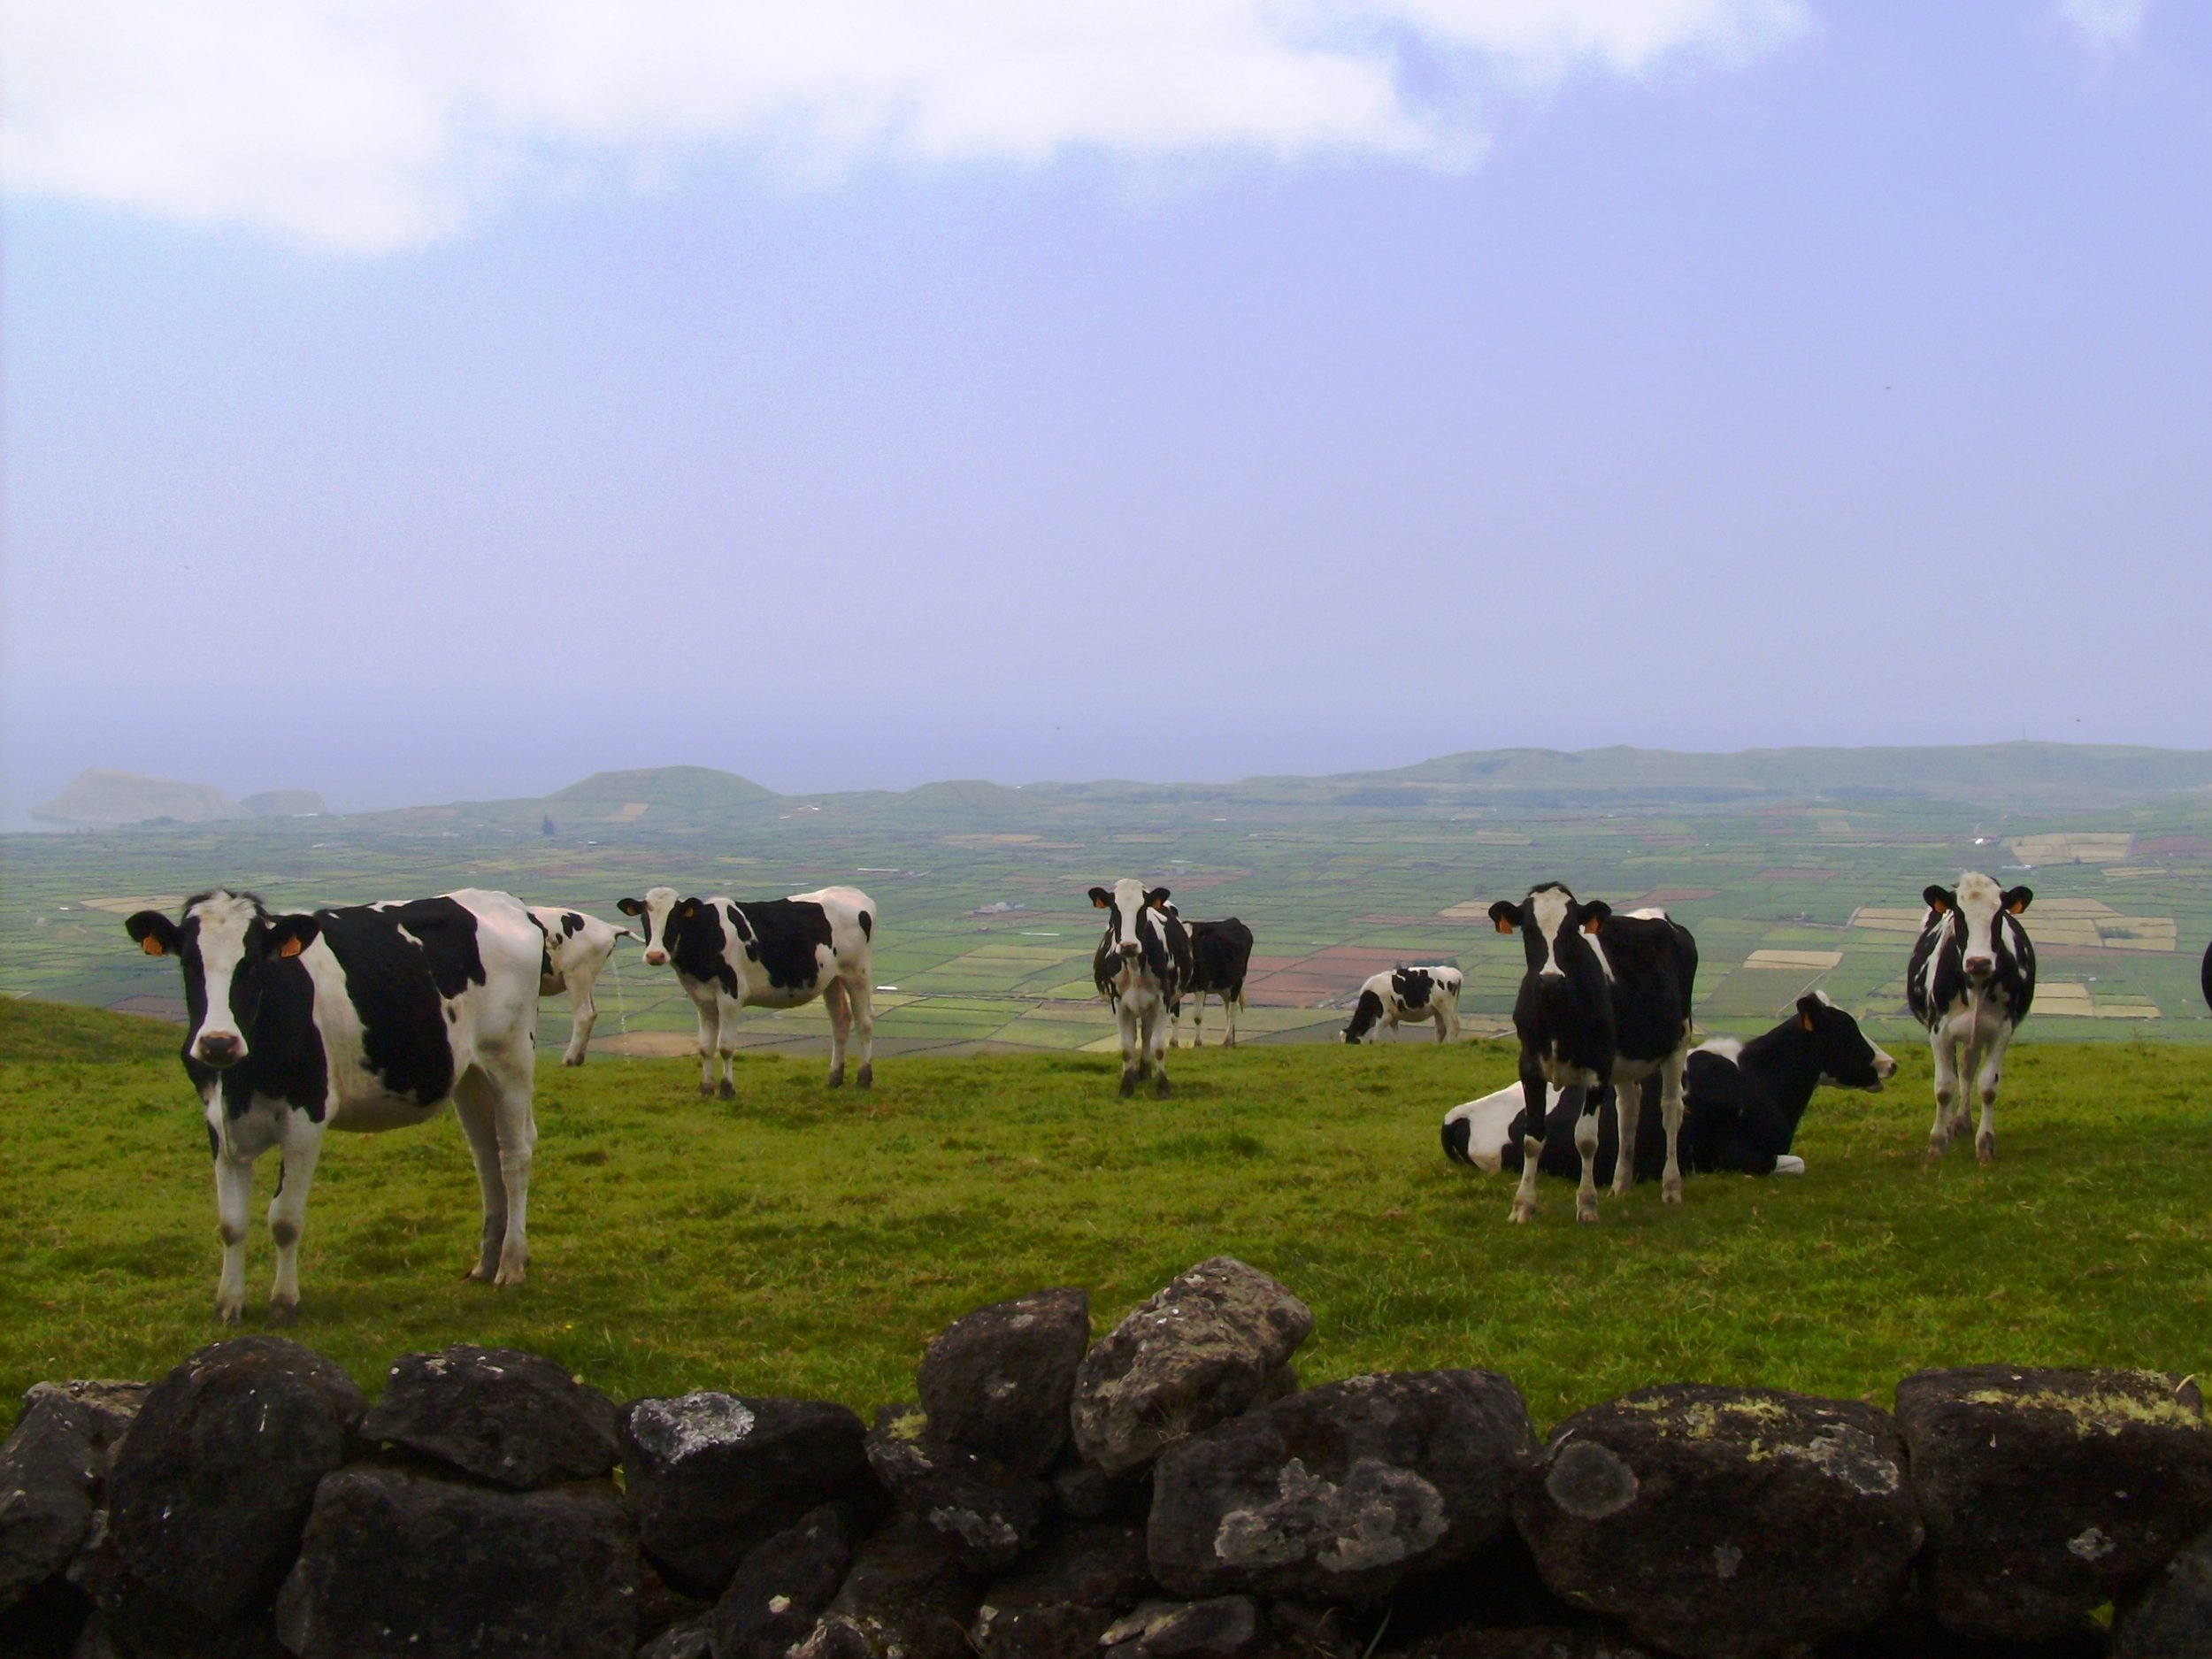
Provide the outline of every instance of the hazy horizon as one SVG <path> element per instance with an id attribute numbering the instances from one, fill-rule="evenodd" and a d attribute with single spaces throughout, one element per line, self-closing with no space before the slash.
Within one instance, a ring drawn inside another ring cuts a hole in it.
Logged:
<path id="1" fill-rule="evenodd" d="M 704 764 L 793 793 L 946 780 L 1202 779 L 1379 769 L 1471 749 L 2203 741 L 2212 588 L 2212 12 L 2142 0 L 2020 0 L 1972 10 L 1816 0 L 1515 0 L 1072 10 L 1030 26 L 980 0 L 923 8 L 902 31 L 841 0 L 780 35 L 758 11 L 653 0 L 604 38 L 590 8 L 555 3 L 466 32 L 426 12 L 361 21 L 313 4 L 274 42 L 244 4 L 92 0 L 17 19 L 1 76 L 7 258 L 0 272 L 0 822 L 14 824 L 88 765 L 255 790 L 310 787 L 343 808 L 540 794 L 608 768 Z"/>

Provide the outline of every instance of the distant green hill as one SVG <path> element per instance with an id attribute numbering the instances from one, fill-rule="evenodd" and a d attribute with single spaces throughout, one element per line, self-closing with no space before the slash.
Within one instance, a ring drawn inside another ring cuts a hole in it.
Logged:
<path id="1" fill-rule="evenodd" d="M 182 1028 L 159 1020 L 27 998 L 0 997 L 0 1063 L 110 1063 L 175 1057 L 180 1046 Z"/>
<path id="2" fill-rule="evenodd" d="M 737 774 L 698 766 L 679 765 L 597 772 L 545 798 L 548 811 L 620 821 L 641 818 L 693 820 L 735 811 L 752 811 L 780 798 L 773 792 Z"/>

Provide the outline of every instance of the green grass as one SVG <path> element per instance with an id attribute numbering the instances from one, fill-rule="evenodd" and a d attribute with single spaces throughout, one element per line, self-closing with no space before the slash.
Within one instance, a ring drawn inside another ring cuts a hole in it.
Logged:
<path id="1" fill-rule="evenodd" d="M 920 1346 L 942 1323 L 982 1302 L 1053 1284 L 1088 1286 L 1099 1330 L 1192 1261 L 1226 1251 L 1279 1276 L 1317 1315 L 1299 1366 L 1308 1383 L 1379 1369 L 1476 1364 L 1515 1377 L 1542 1422 L 1645 1383 L 1683 1379 L 1767 1384 L 1879 1400 L 1913 1368 L 1986 1360 L 2212 1371 L 2212 1050 L 2197 1046 L 2027 1045 L 2014 1051 L 1993 1171 L 1962 1154 L 1924 1170 L 1925 1055 L 1901 1051 L 1905 1071 L 1882 1096 L 1822 1093 L 1800 1138 L 1805 1179 L 1694 1178 L 1679 1210 L 1641 1187 L 1593 1230 L 1573 1225 L 1571 1188 L 1548 1181 L 1538 1225 L 1507 1225 L 1508 1182 L 1446 1164 L 1436 1135 L 1442 1109 L 1504 1081 L 1512 1062 L 1503 1045 L 1404 1045 L 1178 1054 L 1173 1101 L 1118 1100 L 1109 1056 L 1024 1056 L 889 1061 L 873 1094 L 825 1091 L 818 1061 L 757 1056 L 741 1063 L 738 1102 L 700 1101 L 691 1061 L 594 1062 L 579 1072 L 541 1067 L 529 1284 L 502 1294 L 458 1282 L 478 1225 L 475 1180 L 455 1125 L 327 1141 L 303 1247 L 303 1316 L 295 1333 L 373 1386 L 393 1355 L 464 1340 L 546 1351 L 618 1396 L 706 1386 L 839 1398 L 860 1409 L 908 1395 Z M 0 1393 L 53 1376 L 154 1374 L 221 1333 L 210 1316 L 218 1251 L 203 1127 L 168 1043 L 108 1017 L 12 1006 L 0 1025 Z M 274 1171 L 265 1161 L 253 1236 L 248 1330 L 259 1329 L 271 1258 L 260 1216 Z"/>

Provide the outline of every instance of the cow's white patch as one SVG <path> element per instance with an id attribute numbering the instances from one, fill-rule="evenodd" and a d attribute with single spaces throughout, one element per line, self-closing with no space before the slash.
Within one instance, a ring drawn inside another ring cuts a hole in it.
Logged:
<path id="1" fill-rule="evenodd" d="M 1743 1041 L 1729 1037 L 1717 1037 L 1709 1040 L 1697 1046 L 1694 1052 L 1707 1054 L 1725 1060 L 1732 1064 L 1739 1064 L 1744 1047 Z"/>
<path id="2" fill-rule="evenodd" d="M 1962 877 L 1957 887 L 1957 910 L 1966 927 L 1962 953 L 1967 961 L 1984 957 L 1994 963 L 1997 945 L 1993 934 L 1996 919 L 2002 910 L 2002 894 L 1995 880 L 1984 874 L 1970 872 Z"/>
<path id="3" fill-rule="evenodd" d="M 1545 960 L 1539 972 L 1547 977 L 1563 977 L 1563 971 L 1558 966 L 1555 957 L 1556 940 L 1566 921 L 1569 902 L 1567 895 L 1556 887 L 1546 887 L 1530 895 L 1528 910 L 1545 948 Z"/>
<path id="4" fill-rule="evenodd" d="M 230 1007 L 232 982 L 244 956 L 245 936 L 257 912 L 251 900 L 219 890 L 190 907 L 185 915 L 198 921 L 197 941 L 206 1008 L 199 1028 L 192 1036 L 194 1047 L 209 1035 L 236 1039 L 242 1059 L 248 1051 Z"/>

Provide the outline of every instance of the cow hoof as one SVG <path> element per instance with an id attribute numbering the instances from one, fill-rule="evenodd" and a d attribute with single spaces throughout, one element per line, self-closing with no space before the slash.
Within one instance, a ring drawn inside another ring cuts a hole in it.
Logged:
<path id="1" fill-rule="evenodd" d="M 1168 1099 L 1171 1094 L 1171 1083 L 1166 1074 L 1163 1072 L 1156 1077 L 1154 1092 L 1156 1099 Z"/>
<path id="2" fill-rule="evenodd" d="M 1678 1179 L 1663 1187 L 1662 1199 L 1664 1203 L 1678 1205 L 1684 1202 L 1681 1184 Z"/>
<path id="3" fill-rule="evenodd" d="M 1985 1134 L 1977 1138 L 1976 1149 L 1978 1162 L 1984 1165 L 1993 1165 L 1996 1160 L 1993 1135 Z"/>
<path id="4" fill-rule="evenodd" d="M 1525 1203 L 1517 1200 L 1511 1206 L 1509 1219 L 1510 1224 L 1525 1224 L 1532 1221 L 1536 1206 L 1532 1202 Z"/>
<path id="5" fill-rule="evenodd" d="M 1230 1036 L 1220 1046 L 1226 1048 L 1233 1048 L 1237 1046 L 1235 1037 Z"/>
<path id="6" fill-rule="evenodd" d="M 298 1317 L 299 1305 L 296 1300 L 283 1301 L 273 1298 L 269 1306 L 268 1319 L 271 1325 L 288 1326 L 296 1323 Z"/>
<path id="7" fill-rule="evenodd" d="M 717 1087 L 715 1093 L 719 1099 L 730 1100 L 734 1098 L 735 1093 L 733 1083 L 727 1079 L 724 1079 Z"/>
<path id="8" fill-rule="evenodd" d="M 1594 1225 L 1600 1222 L 1599 1211 L 1594 1203 L 1587 1204 L 1578 1203 L 1576 1217 L 1577 1224 Z"/>
<path id="9" fill-rule="evenodd" d="M 845 1082 L 844 1070 L 840 1067 L 832 1069 L 827 1077 L 827 1087 L 831 1088 L 842 1087 Z"/>
<path id="10" fill-rule="evenodd" d="M 1122 1077 L 1119 1087 L 1120 1095 L 1125 1098 L 1134 1095 L 1137 1083 L 1136 1075 L 1133 1072 L 1125 1072 Z"/>
<path id="11" fill-rule="evenodd" d="M 504 1289 L 524 1284 L 526 1275 L 526 1267 L 519 1263 L 511 1268 L 503 1266 L 492 1280 L 495 1289 Z"/>
<path id="12" fill-rule="evenodd" d="M 561 1064 L 565 1066 L 580 1066 L 583 1063 L 583 1057 L 580 1056 L 563 1055 Z"/>
<path id="13" fill-rule="evenodd" d="M 873 1080 L 872 1064 L 864 1064 L 858 1070 L 855 1079 L 856 1087 L 862 1089 L 872 1088 Z"/>
<path id="14" fill-rule="evenodd" d="M 714 1084 L 708 1082 L 703 1082 L 699 1085 L 698 1092 L 702 1098 L 712 1098 L 716 1093 Z"/>
<path id="15" fill-rule="evenodd" d="M 1926 1151 L 1926 1162 L 1932 1164 L 1942 1159 L 1947 1150 L 1947 1138 L 1932 1135 Z"/>
<path id="16" fill-rule="evenodd" d="M 216 1310 L 219 1322 L 228 1326 L 238 1326 L 242 1321 L 242 1302 L 219 1302 Z"/>

